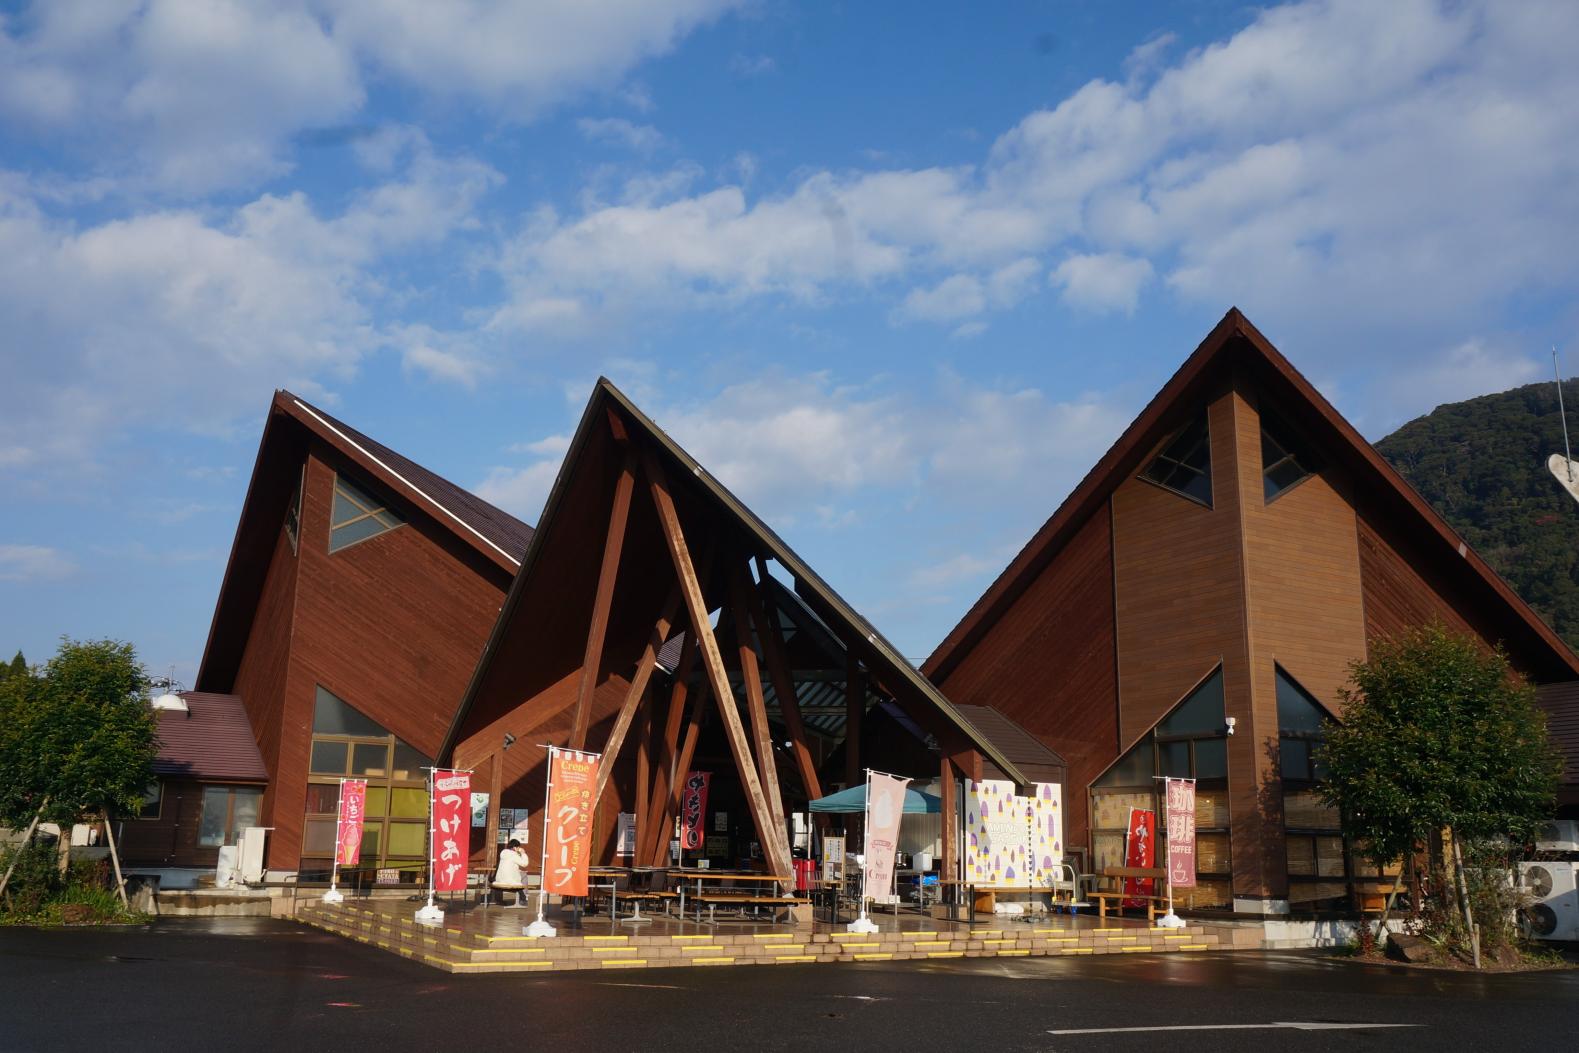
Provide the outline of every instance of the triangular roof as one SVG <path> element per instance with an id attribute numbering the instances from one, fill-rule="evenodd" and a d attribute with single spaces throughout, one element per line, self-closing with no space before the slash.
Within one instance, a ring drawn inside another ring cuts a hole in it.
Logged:
<path id="1" fill-rule="evenodd" d="M 273 396 L 221 588 L 197 682 L 200 691 L 228 691 L 232 686 L 288 502 L 292 500 L 309 440 L 315 438 L 329 445 L 411 510 L 475 551 L 494 572 L 501 589 L 514 573 L 533 533 L 530 526 L 283 389 Z"/>
<path id="2" fill-rule="evenodd" d="M 832 630 L 861 641 L 862 659 L 888 689 L 925 708 L 993 761 L 1009 778 L 1025 782 L 1019 770 L 955 711 L 947 699 L 766 524 L 606 379 L 598 379 L 490 638 L 438 756 L 447 760 L 462 737 L 501 715 L 498 710 L 520 699 L 520 684 L 489 684 L 502 654 L 516 661 L 530 648 L 536 678 L 551 682 L 561 671 L 547 668 L 549 655 L 564 651 L 565 641 L 551 642 L 546 637 L 568 624 L 584 639 L 594 580 L 608 506 L 618 465 L 611 427 L 655 454 L 670 482 L 689 536 L 698 523 L 715 524 L 712 539 L 727 544 L 729 534 L 747 539 L 755 554 L 771 559 L 796 580 L 796 592 Z M 635 502 L 621 567 L 663 567 L 659 572 L 633 577 L 621 569 L 605 650 L 607 669 L 633 668 L 651 621 L 620 627 L 621 607 L 639 608 L 628 589 L 655 611 L 674 578 L 666 551 L 640 547 L 658 538 L 658 531 L 635 529 L 646 500 Z M 717 580 L 706 587 L 710 609 L 717 609 L 727 588 Z M 486 686 L 485 712 L 475 711 Z M 587 545 L 587 529 L 595 531 L 596 541 Z"/>
<path id="3" fill-rule="evenodd" d="M 1234 367 L 1247 371 L 1277 402 L 1280 410 L 1296 420 L 1353 478 L 1357 490 L 1427 543 L 1453 555 L 1458 577 L 1503 633 L 1502 638 L 1541 658 L 1540 666 L 1550 679 L 1579 679 L 1579 658 L 1467 543 L 1252 324 L 1237 308 L 1232 307 L 921 666 L 928 676 L 941 682 L 949 675 L 1081 527 L 1141 465 L 1149 453 L 1178 426 L 1215 380 Z"/>

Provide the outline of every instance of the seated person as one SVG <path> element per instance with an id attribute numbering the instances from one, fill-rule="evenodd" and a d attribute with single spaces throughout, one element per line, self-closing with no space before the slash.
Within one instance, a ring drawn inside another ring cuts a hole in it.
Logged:
<path id="1" fill-rule="evenodd" d="M 495 888 L 514 891 L 516 895 L 516 905 L 521 906 L 524 886 L 523 870 L 529 865 L 529 858 L 518 840 L 512 839 L 500 854 L 497 868 L 492 883 Z"/>

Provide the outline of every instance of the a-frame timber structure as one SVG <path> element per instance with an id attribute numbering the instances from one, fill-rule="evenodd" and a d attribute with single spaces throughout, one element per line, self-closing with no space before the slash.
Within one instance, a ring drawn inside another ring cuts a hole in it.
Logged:
<path id="1" fill-rule="evenodd" d="M 861 725 L 874 706 L 902 714 L 917 740 L 907 745 L 916 777 L 941 776 L 945 789 L 988 762 L 1017 783 L 1027 781 L 941 694 L 753 513 L 607 381 L 597 381 L 530 545 L 439 755 L 476 772 L 473 785 L 490 792 L 488 859 L 497 839 L 499 807 L 530 810 L 533 830 L 539 830 L 548 744 L 601 752 L 594 860 L 612 861 L 617 814 L 636 814 L 635 863 L 664 866 L 685 776 L 711 740 L 732 764 L 732 772 L 712 767 L 720 777 L 735 777 L 766 866 L 779 875 L 792 873 L 788 813 L 831 787 L 862 778 Z M 944 814 L 944 831 L 954 830 L 954 816 Z M 945 843 L 945 861 L 958 849 Z"/>

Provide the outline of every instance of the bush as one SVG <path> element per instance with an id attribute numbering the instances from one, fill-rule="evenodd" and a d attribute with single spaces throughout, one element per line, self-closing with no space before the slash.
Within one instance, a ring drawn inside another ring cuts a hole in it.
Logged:
<path id="1" fill-rule="evenodd" d="M 58 870 L 58 856 L 55 844 L 42 838 L 35 838 L 27 843 L 7 846 L 0 853 L 0 874 L 15 861 L 16 865 L 6 889 L 6 902 L 2 905 L 4 912 L 15 918 L 25 918 L 36 914 L 63 889 L 64 883 Z"/>
<path id="2" fill-rule="evenodd" d="M 58 857 L 55 843 L 36 837 L 30 844 L 10 846 L 0 855 L 0 873 L 15 856 L 18 864 L 6 891 L 6 902 L 0 905 L 0 923 L 56 925 L 107 924 L 145 921 L 144 915 L 124 910 L 113 884 L 108 860 L 80 860 L 72 863 L 67 877 L 63 879 L 58 870 Z"/>

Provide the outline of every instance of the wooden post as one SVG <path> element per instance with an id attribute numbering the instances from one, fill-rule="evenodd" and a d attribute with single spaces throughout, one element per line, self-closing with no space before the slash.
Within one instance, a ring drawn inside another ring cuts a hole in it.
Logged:
<path id="1" fill-rule="evenodd" d="M 775 828 L 773 816 L 757 775 L 756 766 L 739 717 L 719 648 L 708 617 L 709 611 L 699 583 L 662 467 L 651 450 L 643 450 L 643 458 L 651 493 L 680 582 L 692 628 L 698 639 L 698 648 L 722 718 L 727 739 L 746 793 L 746 798 L 766 856 L 775 874 L 788 875 L 793 873 L 786 832 Z"/>
<path id="2" fill-rule="evenodd" d="M 752 729 L 758 755 L 759 773 L 776 830 L 787 831 L 782 798 L 782 789 L 778 779 L 772 731 L 767 715 L 756 652 L 751 643 L 751 628 L 746 606 L 748 591 L 745 580 L 746 571 L 744 565 L 734 564 L 729 573 L 729 586 L 732 598 L 731 604 L 741 672 Z"/>
<path id="3" fill-rule="evenodd" d="M 663 748 L 654 775 L 653 791 L 649 797 L 648 811 L 638 817 L 639 845 L 642 859 L 649 859 L 658 850 L 648 844 L 655 838 L 661 839 L 666 836 L 660 829 L 664 805 L 667 801 L 671 782 L 680 778 L 673 770 L 676 763 L 680 730 L 685 714 L 685 705 L 688 691 L 687 680 L 694 665 L 696 651 L 694 634 L 688 632 L 674 674 L 664 731 Z"/>
<path id="4" fill-rule="evenodd" d="M 129 900 L 126 892 L 124 879 L 119 862 L 110 816 L 107 810 L 102 810 L 101 813 L 105 828 L 106 838 L 108 844 L 119 895 L 125 910 L 130 911 Z"/>
<path id="5" fill-rule="evenodd" d="M 594 694 L 601 669 L 602 656 L 608 618 L 622 550 L 635 476 L 634 460 L 627 454 L 617 480 L 579 682 L 570 748 L 578 751 L 584 749 Z"/>
<path id="6" fill-rule="evenodd" d="M 845 788 L 861 784 L 861 725 L 864 717 L 866 688 L 859 661 L 852 650 L 847 650 L 846 708 L 845 763 Z"/>
<path id="7" fill-rule="evenodd" d="M 957 859 L 958 841 L 956 835 L 957 825 L 956 784 L 954 764 L 947 752 L 943 750 L 940 764 L 942 807 L 941 816 L 942 832 L 941 843 L 942 857 L 939 874 L 945 879 L 958 879 L 961 875 Z"/>
<path id="8" fill-rule="evenodd" d="M 500 818 L 503 771 L 505 760 L 505 752 L 501 746 L 493 752 L 490 779 L 490 806 L 488 830 L 487 866 L 491 870 L 496 866 L 498 850 L 498 829 Z"/>
<path id="9" fill-rule="evenodd" d="M 636 769 L 635 774 L 636 794 L 633 812 L 638 824 L 645 820 L 649 806 L 652 730 L 655 724 L 654 704 L 650 684 L 643 697 L 637 734 Z M 640 839 L 640 828 L 634 832 L 631 853 L 631 865 L 639 865 L 636 861 L 636 847 Z"/>
<path id="10" fill-rule="evenodd" d="M 50 797 L 46 795 L 19 845 L 19 849 L 24 848 L 29 844 L 45 810 L 48 806 Z M 4 875 L 0 880 L 0 894 L 3 894 L 20 858 L 18 854 L 13 854 L 13 858 Z"/>
<path id="11" fill-rule="evenodd" d="M 786 648 L 775 612 L 768 602 L 766 591 L 767 572 L 765 563 L 759 556 L 756 561 L 762 591 L 748 588 L 746 597 L 752 624 L 756 626 L 770 678 L 779 701 L 798 772 L 809 799 L 823 797 L 816 764 L 810 754 L 793 678 L 787 659 Z M 827 819 L 820 812 L 819 819 Z"/>
<path id="12" fill-rule="evenodd" d="M 619 752 L 655 667 L 656 655 L 668 638 L 671 626 L 679 604 L 679 589 L 672 589 L 639 659 L 614 725 L 605 745 L 594 788 L 592 805 L 595 809 L 612 773 L 613 763 Z M 582 746 L 572 747 L 579 749 L 584 747 L 585 728 L 582 732 Z M 582 717 L 578 709 L 578 720 Z"/>
<path id="13" fill-rule="evenodd" d="M 692 762 L 701 731 L 705 725 L 708 697 L 712 691 L 704 681 L 692 703 L 690 720 L 675 765 L 666 800 L 653 801 L 653 807 L 661 809 L 654 833 L 657 840 L 653 852 L 654 865 L 661 866 L 667 862 L 667 844 L 675 817 L 678 813 L 684 788 L 685 776 Z"/>

